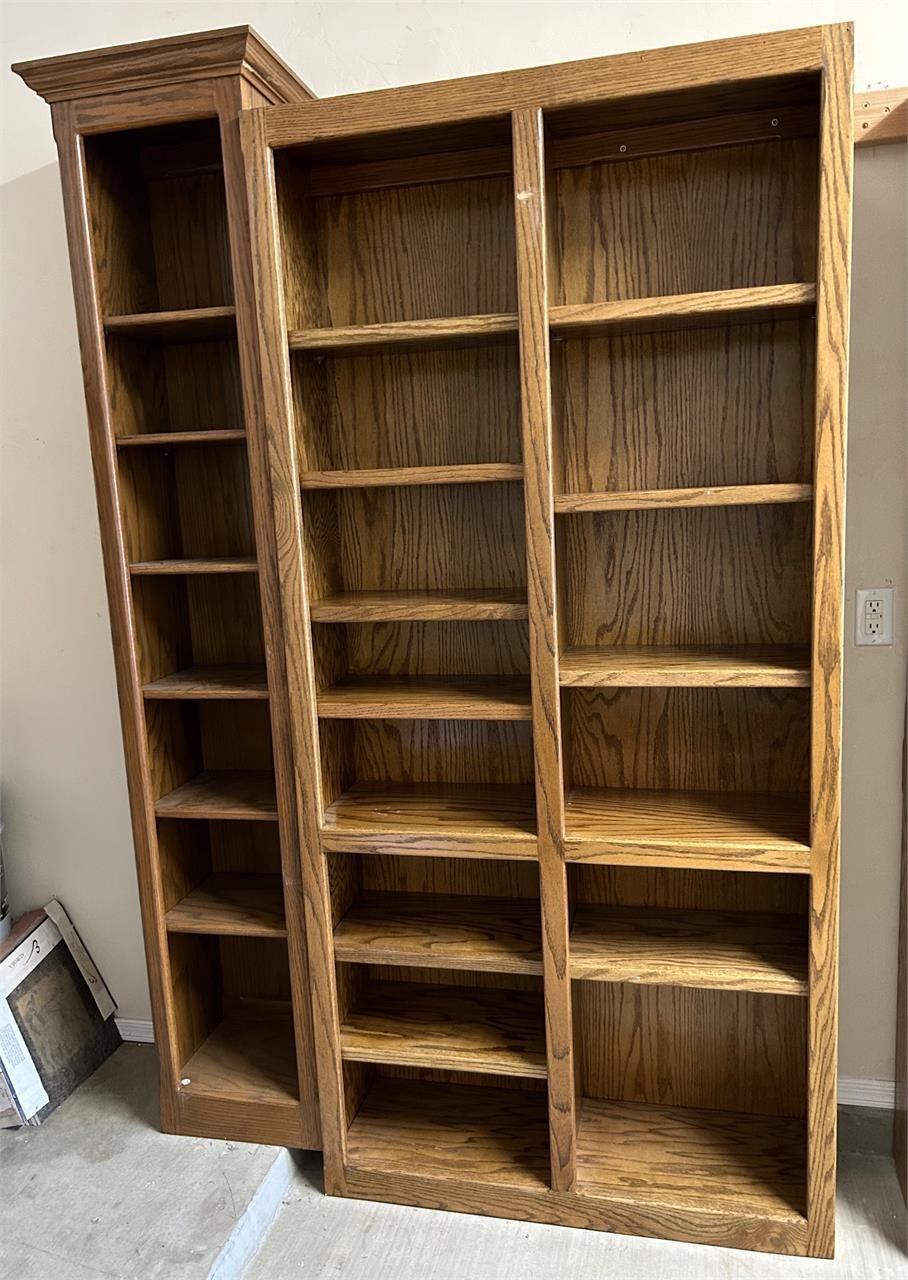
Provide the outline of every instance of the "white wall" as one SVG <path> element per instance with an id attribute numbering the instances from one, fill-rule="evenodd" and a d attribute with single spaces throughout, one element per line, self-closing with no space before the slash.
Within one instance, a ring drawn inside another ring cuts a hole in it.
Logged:
<path id="1" fill-rule="evenodd" d="M 2 136 L 2 687 L 4 843 L 15 910 L 60 895 L 118 996 L 124 1018 L 147 1018 L 148 1008 L 111 655 L 54 145 L 46 106 L 5 70 L 0 73 Z M 250 21 L 320 96 L 671 44 L 856 18 L 856 85 L 908 84 L 908 11 L 902 3 L 751 0 L 581 3 L 555 0 L 533 3 L 313 3 L 235 2 L 21 3 L 0 0 L 1 63 Z M 905 475 L 906 148 L 888 147 L 860 153 L 857 165 L 854 311 L 847 548 L 849 609 L 856 585 L 896 585 L 899 642 L 889 650 L 855 650 L 849 638 L 846 659 L 841 1071 L 845 1077 L 893 1078 L 901 717 L 904 694 L 906 558 Z"/>

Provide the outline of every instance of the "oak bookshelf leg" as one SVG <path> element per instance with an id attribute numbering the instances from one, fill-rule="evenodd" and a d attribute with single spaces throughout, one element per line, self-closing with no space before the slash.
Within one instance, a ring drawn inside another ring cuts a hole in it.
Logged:
<path id="1" fill-rule="evenodd" d="M 568 916 L 566 874 L 562 851 L 563 799 L 555 578 L 551 392 L 549 350 L 545 202 L 542 115 L 537 109 L 513 113 L 513 137 L 523 448 L 524 452 L 531 674 L 546 1017 L 552 1185 L 557 1192 L 574 1187 L 576 1130 L 570 982 L 568 963 Z"/>

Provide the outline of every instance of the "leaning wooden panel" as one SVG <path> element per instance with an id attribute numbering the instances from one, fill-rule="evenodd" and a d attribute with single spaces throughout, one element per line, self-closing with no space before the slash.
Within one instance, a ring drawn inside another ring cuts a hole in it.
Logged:
<path id="1" fill-rule="evenodd" d="M 824 62 L 820 136 L 820 195 L 817 282 L 817 357 L 814 531 L 814 608 L 812 674 L 811 829 L 811 871 L 807 1185 L 810 1253 L 821 1257 L 833 1255 L 835 1210 L 839 872 L 841 817 L 841 703 L 843 627 L 845 436 L 848 378 L 849 277 L 852 209 L 852 31 L 847 25 L 824 30 Z"/>

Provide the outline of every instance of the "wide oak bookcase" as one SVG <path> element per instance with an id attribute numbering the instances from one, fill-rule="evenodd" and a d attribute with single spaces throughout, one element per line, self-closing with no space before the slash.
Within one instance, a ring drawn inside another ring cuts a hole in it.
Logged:
<path id="1" fill-rule="evenodd" d="M 61 170 L 116 667 L 160 1078 L 161 1124 L 169 1132 L 311 1146 L 320 1142 L 286 689 L 267 468 L 254 457 L 266 449 L 249 358 L 254 320 L 238 118 L 245 108 L 306 98 L 309 91 L 248 27 L 20 64 L 15 70 L 51 104 Z"/>
<path id="2" fill-rule="evenodd" d="M 232 1084 L 250 1085 L 244 1135 L 298 1144 L 310 1011 L 326 1189 L 331 1194 L 796 1254 L 831 1255 L 834 1236 L 843 494 L 852 147 L 850 27 L 837 25 L 378 92 L 244 110 L 239 122 L 248 207 L 227 207 L 235 290 L 215 251 L 215 188 L 203 130 L 84 139 L 84 171 L 128 228 L 125 244 L 104 218 L 75 239 L 103 330 L 106 442 L 132 615 L 126 628 L 146 749 L 152 844 L 139 860 L 156 997 L 178 1027 L 168 1048 L 181 1099 L 226 1044 Z M 283 1136 L 273 1094 L 279 1051 L 257 1027 L 293 996 L 297 1077 L 287 1073 Z M 255 566 L 264 589 L 268 701 L 253 632 Z M 206 194 L 179 205 L 187 165 L 204 167 Z M 283 863 L 273 842 L 269 707 Z M 147 217 L 135 204 L 156 182 Z M 155 271 L 139 264 L 151 236 Z M 105 272 L 119 281 L 105 306 Z"/>

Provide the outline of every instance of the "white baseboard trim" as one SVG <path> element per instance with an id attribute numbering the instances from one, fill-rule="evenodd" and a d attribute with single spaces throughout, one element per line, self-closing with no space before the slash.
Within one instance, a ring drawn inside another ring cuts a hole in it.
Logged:
<path id="1" fill-rule="evenodd" d="M 838 1083 L 838 1100 L 840 1105 L 859 1106 L 876 1108 L 895 1109 L 895 1083 L 891 1080 L 849 1077 L 840 1077 Z M 140 1043 L 154 1043 L 153 1025 L 151 1021 L 120 1019 L 116 1019 L 117 1026 L 124 1041 Z"/>
<path id="2" fill-rule="evenodd" d="M 895 1106 L 895 1084 L 893 1080 L 845 1077 L 840 1076 L 838 1082 L 838 1100 L 840 1105 L 859 1106 L 893 1110 Z"/>
<path id="3" fill-rule="evenodd" d="M 115 1022 L 123 1040 L 128 1042 L 154 1044 L 154 1038 L 153 1023 L 149 1020 L 133 1020 L 116 1018 Z"/>

